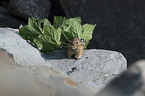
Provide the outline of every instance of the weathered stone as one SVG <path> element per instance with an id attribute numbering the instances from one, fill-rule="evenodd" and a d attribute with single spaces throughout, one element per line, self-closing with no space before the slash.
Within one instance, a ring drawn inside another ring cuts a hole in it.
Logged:
<path id="1" fill-rule="evenodd" d="M 64 73 L 59 70 L 54 68 L 50 63 L 45 61 L 45 58 L 42 57 L 40 52 L 29 44 L 24 40 L 17 34 L 14 32 L 17 32 L 12 29 L 4 28 L 0 28 L 0 48 L 6 49 L 4 51 L 5 53 L 9 53 L 13 55 L 14 60 L 19 64 L 22 64 L 17 66 L 20 66 L 27 67 L 33 70 L 34 71 L 35 71 L 49 75 L 51 75 L 56 76 L 54 75 L 63 76 L 67 76 Z"/>
<path id="2" fill-rule="evenodd" d="M 0 6 L 3 6 L 4 8 L 8 8 L 9 2 L 11 0 L 1 0 L 0 2 Z"/>
<path id="3" fill-rule="evenodd" d="M 40 53 L 38 53 L 36 49 L 31 46 L 31 48 L 30 48 L 28 43 L 22 41 L 24 41 L 20 36 L 16 34 L 14 30 L 6 28 L 0 28 L 0 47 L 4 49 L 0 49 L 0 78 L 0 96 L 73 96 L 93 96 L 93 94 L 91 90 L 85 86 L 79 83 L 78 83 L 65 74 L 59 70 L 51 66 L 49 66 L 49 63 L 45 62 L 47 64 L 43 64 L 45 60 L 39 57 Z M 26 49 L 24 49 L 23 48 L 22 44 L 23 45 L 24 43 Z M 34 57 L 30 55 L 31 54 L 35 55 Z M 22 48 L 23 49 L 24 50 L 18 50 Z M 25 51 L 27 50 L 27 47 L 29 51 Z M 16 47 L 16 43 L 18 47 Z M 8 57 L 11 56 L 12 58 Z M 30 59 L 26 58 L 29 57 Z M 31 49 L 32 53 L 30 51 Z M 43 62 L 42 63 L 42 64 L 39 63 Z M 16 51 L 18 52 L 13 52 Z M 14 59 L 15 61 L 12 60 Z"/>
<path id="4" fill-rule="evenodd" d="M 145 96 L 145 60 L 139 60 L 141 61 L 137 61 L 135 64 L 131 64 L 134 66 L 132 66 L 126 71 L 117 78 L 114 80 L 109 84 L 102 90 L 97 94 L 95 95 L 98 96 Z"/>
<path id="5" fill-rule="evenodd" d="M 66 73 L 72 77 L 77 81 L 83 83 L 83 84 L 88 86 L 94 90 L 95 93 L 95 91 L 97 92 L 109 83 L 113 78 L 118 76 L 121 73 L 126 70 L 127 66 L 127 64 L 126 60 L 121 53 L 113 51 L 102 50 L 93 49 L 89 50 L 85 50 L 81 59 L 80 60 L 68 59 L 67 59 L 66 55 L 66 51 L 65 50 L 59 51 L 61 50 L 57 50 L 53 53 L 51 53 L 48 55 L 42 56 L 45 57 L 50 64 L 56 68 L 60 69 L 65 73 Z"/>
<path id="6" fill-rule="evenodd" d="M 18 32 L 13 29 L 4 28 L 0 28 L 0 48 L 6 49 L 4 50 L 12 54 L 15 61 L 21 64 L 21 66 L 29 68 L 36 72 L 42 73 L 46 75 L 46 74 L 56 76 L 65 76 L 64 72 L 65 73 L 69 75 L 73 78 L 78 82 L 80 82 L 90 87 L 95 92 L 97 92 L 105 86 L 112 79 L 125 70 L 126 70 L 127 64 L 126 60 L 121 53 L 112 51 L 102 50 L 98 50 L 94 49 L 90 50 L 85 50 L 83 54 L 82 59 L 78 60 L 71 59 L 67 59 L 67 55 L 65 50 L 57 50 L 52 53 L 44 54 L 43 54 L 29 44 L 18 35 Z M 63 72 L 59 72 L 62 70 Z"/>
<path id="7" fill-rule="evenodd" d="M 52 7 L 49 15 L 49 19 L 52 23 L 54 20 L 54 16 L 62 16 L 66 17 L 65 13 L 62 7 L 61 6 L 60 1 L 58 0 L 50 0 Z"/>
<path id="8" fill-rule="evenodd" d="M 27 19 L 29 17 L 35 17 L 44 18 L 48 18 L 51 8 L 51 4 L 49 0 L 40 0 L 42 1 L 38 0 L 11 0 L 9 4 L 9 9 L 10 13 L 12 13 L 14 15 Z"/>
<path id="9" fill-rule="evenodd" d="M 144 44 L 145 38 L 145 31 L 144 33 L 145 27 L 145 10 L 144 12 L 145 7 L 144 5 L 145 1 L 143 0 L 135 1 L 137 0 L 125 0 L 127 1 L 121 0 L 108 0 L 110 1 L 104 0 L 60 0 L 60 2 L 68 18 L 69 17 L 73 17 L 80 16 L 82 19 L 83 23 L 87 23 L 98 24 L 95 29 L 93 36 L 93 38 L 90 43 L 89 48 L 100 48 L 104 49 L 115 50 L 120 52 L 124 54 L 124 55 L 127 59 L 129 63 L 136 61 L 136 60 L 145 58 L 145 50 L 144 52 L 145 46 L 145 42 Z"/>
<path id="10" fill-rule="evenodd" d="M 25 66 L 36 65 L 45 65 L 46 63 L 45 59 L 42 57 L 40 52 L 29 44 L 24 40 L 16 33 L 14 32 L 18 32 L 11 29 L 4 28 L 0 28 L 0 48 L 2 48 L 6 50 L 7 52 L 11 53 L 16 61 L 17 62 Z M 47 65 L 51 66 L 52 65 L 48 63 Z"/>
<path id="11" fill-rule="evenodd" d="M 0 64 L 0 86 L 0 96 L 73 96 L 93 96 L 93 94 L 91 90 L 85 86 L 81 84 L 77 83 L 70 78 L 68 77 L 53 76 L 40 73 L 38 72 L 40 71 L 34 71 L 30 69 L 21 67 L 19 66 L 15 66 L 15 68 L 7 69 L 2 68 Z M 11 65 L 4 63 L 8 66 L 10 66 Z"/>
<path id="12" fill-rule="evenodd" d="M 17 18 L 15 17 L 10 15 L 8 11 L 8 10 L 3 7 L 0 6 L 0 27 L 10 27 L 17 28 L 21 25 L 19 24 L 26 24 L 26 21 L 22 20 L 23 19 Z"/>

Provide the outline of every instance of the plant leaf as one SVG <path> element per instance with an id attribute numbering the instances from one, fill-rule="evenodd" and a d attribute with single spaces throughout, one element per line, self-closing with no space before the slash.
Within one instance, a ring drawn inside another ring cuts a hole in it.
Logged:
<path id="1" fill-rule="evenodd" d="M 29 18 L 28 21 L 28 25 L 33 27 L 35 30 L 36 31 L 41 32 L 39 33 L 43 33 L 43 26 L 47 25 L 51 25 L 51 24 L 47 19 L 43 19 L 37 18 L 31 17 L 33 18 Z"/>
<path id="2" fill-rule="evenodd" d="M 90 39 L 92 39 L 92 34 L 94 29 L 96 25 L 86 24 L 84 24 L 83 27 L 82 35 L 81 35 L 80 39 L 85 39 L 85 49 L 88 44 Z"/>
<path id="3" fill-rule="evenodd" d="M 70 41 L 75 37 L 73 36 L 78 36 L 78 38 L 80 38 L 82 34 L 82 30 L 81 21 L 79 17 L 77 18 L 71 18 L 63 22 L 63 26 L 62 31 L 63 32 L 61 41 L 66 42 L 64 43 L 68 43 L 68 41 Z"/>
<path id="4" fill-rule="evenodd" d="M 67 18 L 59 16 L 54 16 L 54 23 L 53 24 L 54 28 L 58 28 L 63 26 L 63 24 L 67 19 Z"/>
<path id="5" fill-rule="evenodd" d="M 73 19 L 68 19 L 67 22 L 68 25 L 71 25 L 70 29 L 70 33 L 74 36 L 73 37 L 76 35 L 77 35 L 79 39 L 80 39 L 80 38 L 82 34 L 82 29 L 81 22 L 80 24 L 77 20 L 76 22 L 76 19 L 72 18 Z"/>
<path id="6" fill-rule="evenodd" d="M 77 18 L 70 18 L 70 20 L 78 22 L 80 25 L 81 23 L 81 18 L 79 17 L 75 17 Z"/>
<path id="7" fill-rule="evenodd" d="M 29 40 L 30 40 L 30 42 L 34 47 L 38 46 L 36 47 L 41 49 L 41 51 L 46 52 L 48 52 L 49 49 L 47 46 L 47 48 L 46 48 L 45 47 L 47 43 L 48 43 L 46 38 L 44 36 L 44 32 L 43 30 L 44 26 L 48 25 L 52 25 L 51 24 L 47 19 L 33 18 L 34 17 L 28 19 L 28 25 L 23 26 L 19 31 L 19 33 L 24 39 Z M 33 45 L 33 43 L 36 45 L 36 46 Z M 47 49 L 48 48 L 48 50 L 45 49 Z"/>
<path id="8" fill-rule="evenodd" d="M 92 35 L 94 28 L 96 25 L 87 24 L 81 25 L 81 19 L 80 17 L 67 19 L 67 18 L 59 16 L 55 16 L 54 19 L 54 23 L 52 27 L 51 23 L 46 19 L 34 18 L 33 17 L 28 19 L 28 25 L 23 26 L 19 31 L 19 33 L 24 39 L 29 40 L 30 40 L 30 44 L 35 47 L 39 49 L 40 51 L 44 53 L 46 52 L 50 52 L 54 50 L 59 46 L 62 46 L 64 44 L 68 45 L 69 42 L 76 36 L 80 39 L 85 39 L 85 48 L 88 45 L 89 41 L 92 37 Z"/>
<path id="9" fill-rule="evenodd" d="M 19 30 L 19 34 L 27 40 L 30 40 L 39 36 L 40 33 L 37 31 L 35 31 L 35 30 L 32 26 L 26 25 L 24 26 Z"/>
<path id="10" fill-rule="evenodd" d="M 60 43 L 61 33 L 61 28 L 60 27 L 56 29 L 52 26 L 47 25 L 45 26 L 44 27 L 44 34 L 46 37 L 49 43 L 57 44 L 56 45 L 56 46 L 60 46 L 61 42 Z"/>

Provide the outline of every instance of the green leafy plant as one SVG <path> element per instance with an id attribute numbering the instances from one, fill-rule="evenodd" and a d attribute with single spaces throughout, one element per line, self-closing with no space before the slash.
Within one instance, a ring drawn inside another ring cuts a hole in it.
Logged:
<path id="1" fill-rule="evenodd" d="M 88 46 L 89 41 L 92 37 L 92 34 L 94 29 L 96 25 L 88 24 L 81 25 L 81 18 L 79 17 L 67 19 L 67 18 L 59 16 L 55 16 L 54 19 L 54 23 L 52 24 L 47 20 L 49 19 L 45 19 L 35 18 L 33 17 L 28 19 L 28 25 L 23 26 L 19 31 L 19 34 L 25 39 L 29 41 L 31 45 L 32 45 L 42 52 L 44 53 L 49 52 L 50 52 L 61 46 L 68 45 L 69 42 L 76 36 L 80 39 L 85 39 L 85 43 L 84 47 L 86 48 L 87 44 Z"/>

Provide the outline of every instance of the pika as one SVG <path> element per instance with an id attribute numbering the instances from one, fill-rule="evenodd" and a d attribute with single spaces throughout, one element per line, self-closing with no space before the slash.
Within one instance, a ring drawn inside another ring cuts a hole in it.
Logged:
<path id="1" fill-rule="evenodd" d="M 75 55 L 75 59 L 77 59 L 77 60 L 81 58 L 82 55 L 84 50 L 84 45 L 83 47 L 84 43 L 84 39 L 79 39 L 77 38 L 79 37 L 75 36 L 68 46 L 67 50 L 67 54 L 69 59 L 74 55 Z"/>

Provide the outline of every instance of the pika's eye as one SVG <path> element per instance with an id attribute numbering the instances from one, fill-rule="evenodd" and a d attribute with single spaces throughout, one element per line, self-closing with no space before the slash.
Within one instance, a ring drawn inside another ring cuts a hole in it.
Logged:
<path id="1" fill-rule="evenodd" d="M 78 43 L 79 42 L 75 43 L 78 44 Z"/>
<path id="2" fill-rule="evenodd" d="M 85 42 L 85 40 L 83 39 L 81 39 L 81 42 Z"/>

